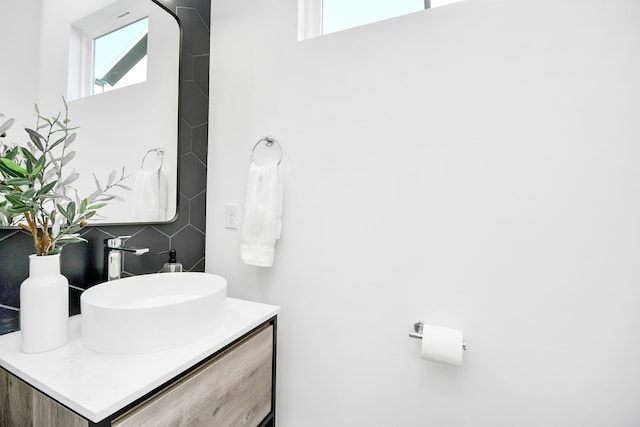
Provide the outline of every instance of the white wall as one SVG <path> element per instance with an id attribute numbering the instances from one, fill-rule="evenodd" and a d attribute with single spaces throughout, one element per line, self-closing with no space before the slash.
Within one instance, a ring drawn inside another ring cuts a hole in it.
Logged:
<path id="1" fill-rule="evenodd" d="M 40 18 L 41 0 L 18 2 L 3 0 L 0 4 L 0 16 L 3 17 L 0 27 L 0 113 L 5 115 L 4 119 L 15 118 L 16 122 L 10 132 L 9 137 L 15 136 L 24 126 L 32 125 L 34 110 L 33 104 L 37 90 L 37 78 L 39 66 L 39 57 L 40 49 L 39 44 L 41 31 L 39 25 L 25 25 L 24 22 L 38 22 Z M 32 84 L 21 84 L 26 81 Z M 16 143 L 16 138 L 10 140 Z"/>
<path id="2" fill-rule="evenodd" d="M 296 0 L 213 0 L 212 11 L 211 115 L 207 220 L 207 270 L 228 277 L 231 295 L 280 305 L 278 353 L 278 425 L 282 427 L 369 426 L 635 426 L 640 424 L 640 309 L 640 169 L 637 163 L 640 153 L 640 3 L 634 0 L 468 1 L 298 43 Z M 267 133 L 279 139 L 285 150 L 286 195 L 283 232 L 273 269 L 244 266 L 239 259 L 239 232 L 224 229 L 224 207 L 227 202 L 243 203 L 248 160 L 252 144 Z M 469 346 L 462 369 L 438 365 L 419 359 L 419 342 L 406 337 L 408 329 L 415 320 L 463 329 Z"/>

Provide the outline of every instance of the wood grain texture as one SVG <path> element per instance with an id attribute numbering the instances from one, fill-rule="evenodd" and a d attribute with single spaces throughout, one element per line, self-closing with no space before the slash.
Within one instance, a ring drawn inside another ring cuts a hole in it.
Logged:
<path id="1" fill-rule="evenodd" d="M 15 426 L 31 426 L 31 388 L 26 384 L 15 377 L 3 369 L 0 369 L 0 426 L 4 427 Z"/>
<path id="2" fill-rule="evenodd" d="M 80 416 L 71 411 L 37 390 L 33 390 L 32 401 L 32 411 L 34 423 L 34 427 L 44 426 L 67 427 L 88 427 L 88 421 Z"/>
<path id="3" fill-rule="evenodd" d="M 273 326 L 267 325 L 250 337 L 222 354 L 173 385 L 117 419 L 112 425 L 118 427 L 160 427 L 167 426 L 212 427 L 256 427 L 271 411 L 272 371 L 273 349 Z"/>
<path id="4" fill-rule="evenodd" d="M 58 403 L 54 400 L 30 386 L 5 370 L 0 368 L 0 427 L 88 427 L 88 421 Z"/>

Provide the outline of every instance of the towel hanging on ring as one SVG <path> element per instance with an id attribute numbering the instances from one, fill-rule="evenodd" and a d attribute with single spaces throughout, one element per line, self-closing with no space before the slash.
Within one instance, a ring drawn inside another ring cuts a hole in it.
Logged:
<path id="1" fill-rule="evenodd" d="M 264 267 L 272 267 L 274 259 L 276 241 L 280 238 L 282 225 L 283 180 L 279 166 L 282 160 L 282 148 L 276 140 L 270 137 L 266 137 L 257 142 L 252 152 L 248 175 L 245 203 L 245 212 L 242 226 L 241 239 L 241 258 L 246 264 Z M 254 159 L 255 148 L 263 141 L 270 148 L 275 142 L 280 150 L 280 157 L 276 163 L 264 165 L 257 164 Z"/>

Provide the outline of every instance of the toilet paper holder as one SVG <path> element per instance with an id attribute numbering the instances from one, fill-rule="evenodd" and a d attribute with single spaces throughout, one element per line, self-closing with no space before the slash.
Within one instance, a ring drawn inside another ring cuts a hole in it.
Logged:
<path id="1" fill-rule="evenodd" d="M 409 337 L 413 338 L 422 339 L 423 337 L 423 331 L 424 323 L 420 321 L 414 324 L 414 330 L 413 332 L 409 331 Z M 462 346 L 464 351 L 465 349 L 466 351 L 466 342 L 463 341 Z"/>

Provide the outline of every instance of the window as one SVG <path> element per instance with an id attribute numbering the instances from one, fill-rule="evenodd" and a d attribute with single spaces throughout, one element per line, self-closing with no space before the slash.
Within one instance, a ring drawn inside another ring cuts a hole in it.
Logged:
<path id="1" fill-rule="evenodd" d="M 148 18 L 146 18 L 94 39 L 93 59 L 94 85 L 93 94 L 100 93 L 141 82 L 146 81 L 147 61 Z"/>
<path id="2" fill-rule="evenodd" d="M 375 22 L 419 11 L 425 9 L 424 0 L 400 0 L 382 1 L 360 0 L 323 0 L 322 17 L 322 34 L 326 34 Z"/>
<path id="3" fill-rule="evenodd" d="M 335 32 L 375 22 L 415 12 L 458 2 L 463 0 L 299 0 L 299 12 L 300 24 L 299 39 L 304 39 Z"/>

